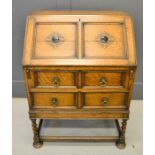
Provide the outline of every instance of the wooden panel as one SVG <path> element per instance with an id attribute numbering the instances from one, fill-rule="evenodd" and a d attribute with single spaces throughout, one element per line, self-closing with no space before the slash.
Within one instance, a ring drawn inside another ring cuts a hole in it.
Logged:
<path id="1" fill-rule="evenodd" d="M 41 108 L 51 108 L 64 107 L 68 107 L 75 106 L 75 95 L 72 93 L 35 93 L 33 94 L 34 100 L 34 107 Z M 52 104 L 52 99 L 55 98 L 57 99 L 57 104 L 56 106 Z"/>
<path id="2" fill-rule="evenodd" d="M 136 65 L 136 58 L 133 27 L 132 20 L 126 13 L 105 11 L 106 12 L 100 11 L 45 11 L 41 12 L 37 12 L 28 17 L 24 48 L 23 63 L 24 66 L 29 65 L 33 65 L 38 66 L 42 65 L 46 66 L 50 65 L 54 66 L 55 65 L 85 65 L 94 65 L 98 66 L 102 65 L 111 66 L 121 66 Z M 56 47 L 52 46 L 49 41 L 45 43 L 46 34 L 48 37 L 48 31 L 49 34 L 57 32 L 64 36 L 65 36 L 66 42 L 64 41 Z M 104 46 L 96 41 L 96 37 L 101 33 L 109 34 L 107 35 L 114 40 L 107 43 L 108 46 Z"/>
<path id="3" fill-rule="evenodd" d="M 84 96 L 84 106 L 96 108 L 95 107 L 105 108 L 108 107 L 121 107 L 125 106 L 126 102 L 125 104 L 125 100 L 126 94 L 124 93 L 85 93 Z M 103 98 L 107 98 L 108 100 L 107 104 L 105 105 L 102 104 L 102 102 Z"/>
<path id="4" fill-rule="evenodd" d="M 55 72 L 49 71 L 40 71 L 36 72 L 36 77 L 37 81 L 36 85 L 39 86 L 54 86 L 53 78 L 54 80 L 54 78 L 58 78 L 59 79 L 58 86 L 58 87 L 65 86 L 75 86 L 76 82 L 75 84 L 75 73 L 71 72 L 66 72 L 58 71 L 60 72 L 54 71 Z"/>
<path id="5" fill-rule="evenodd" d="M 113 87 L 118 86 L 127 87 L 126 82 L 125 84 L 127 77 L 126 79 L 127 74 L 126 76 L 127 73 L 122 71 L 123 72 L 119 71 L 121 72 L 117 71 L 119 72 L 113 71 L 93 71 L 95 72 L 91 71 L 93 72 L 85 72 L 84 75 L 84 82 L 83 86 L 92 86 L 106 87 L 111 86 L 109 87 L 115 86 Z M 101 80 L 102 78 L 106 80 L 105 81 L 104 86 L 102 86 Z"/>
<path id="6" fill-rule="evenodd" d="M 36 32 L 36 42 L 34 52 L 33 54 L 33 58 L 66 58 L 64 57 L 69 58 L 75 57 L 76 53 L 75 54 L 76 48 L 76 36 L 77 38 L 76 26 L 75 24 L 63 23 L 64 24 L 58 23 L 51 23 L 47 24 L 45 23 L 43 24 L 44 23 L 37 25 Z M 55 35 L 59 37 L 60 39 L 59 43 L 53 43 L 52 38 Z"/>
<path id="7" fill-rule="evenodd" d="M 84 24 L 84 57 L 87 58 L 95 58 L 102 59 L 100 58 L 109 59 L 107 58 L 114 59 L 126 59 L 127 57 L 127 55 L 125 47 L 126 42 L 125 41 L 125 37 L 124 28 L 123 24 L 117 23 L 86 23 L 88 24 Z M 106 43 L 100 43 L 100 38 L 104 36 L 106 36 L 108 39 Z"/>

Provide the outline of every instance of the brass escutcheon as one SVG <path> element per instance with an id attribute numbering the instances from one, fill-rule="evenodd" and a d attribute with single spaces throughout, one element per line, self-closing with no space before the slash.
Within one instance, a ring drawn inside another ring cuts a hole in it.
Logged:
<path id="1" fill-rule="evenodd" d="M 53 77 L 52 80 L 53 85 L 56 87 L 58 87 L 60 85 L 60 81 L 59 77 Z"/>
<path id="2" fill-rule="evenodd" d="M 99 82 L 101 87 L 105 86 L 107 81 L 107 78 L 105 77 L 101 77 Z"/>
<path id="3" fill-rule="evenodd" d="M 51 102 L 53 106 L 57 106 L 58 104 L 58 99 L 55 97 L 54 96 L 51 100 Z"/>
<path id="4" fill-rule="evenodd" d="M 109 99 L 107 97 L 103 97 L 102 99 L 101 97 L 101 105 L 106 106 L 108 105 Z"/>

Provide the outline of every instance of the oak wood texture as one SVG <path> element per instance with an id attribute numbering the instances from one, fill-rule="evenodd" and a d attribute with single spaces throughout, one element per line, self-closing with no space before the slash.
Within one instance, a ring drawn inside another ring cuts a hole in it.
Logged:
<path id="1" fill-rule="evenodd" d="M 104 107 L 116 106 L 118 108 L 122 106 L 125 106 L 126 102 L 125 101 L 125 95 L 127 94 L 121 93 L 85 93 L 84 98 L 84 106 L 89 107 L 96 108 L 94 107 L 106 108 Z M 108 99 L 107 103 L 105 103 L 105 106 L 103 102 L 105 98 L 105 100 Z"/>
<path id="2" fill-rule="evenodd" d="M 37 107 L 40 108 L 50 108 L 65 107 L 67 106 L 69 108 L 71 106 L 75 106 L 75 95 L 72 93 L 34 93 L 33 96 L 34 100 L 34 104 L 33 106 L 37 108 Z M 52 103 L 52 99 L 56 99 L 57 100 L 55 104 Z"/>
<path id="3" fill-rule="evenodd" d="M 133 87 L 136 71 L 136 54 L 134 38 L 132 18 L 125 13 L 120 12 L 100 11 L 42 11 L 40 12 L 36 12 L 28 16 L 26 25 L 24 51 L 23 58 L 23 68 L 29 107 L 29 115 L 31 120 L 34 133 L 34 147 L 38 148 L 42 145 L 42 141 L 69 140 L 80 140 L 109 141 L 114 140 L 118 148 L 122 148 L 125 147 L 125 131 L 129 115 L 130 103 L 132 95 Z M 41 118 L 41 122 L 45 119 L 115 119 L 119 132 L 119 137 L 50 137 L 40 137 L 39 132 L 42 122 L 37 126 L 36 120 Z M 120 127 L 118 119 L 123 119 L 121 127 Z"/>
<path id="4" fill-rule="evenodd" d="M 93 71 L 91 72 L 85 72 L 84 75 L 84 86 L 90 86 L 107 87 L 127 87 L 126 80 L 127 76 L 127 72 L 119 71 L 121 72 L 115 71 Z M 105 82 L 100 80 L 102 80 L 102 77 L 104 81 L 105 79 Z M 105 83 L 102 83 L 103 82 Z"/>
<path id="5" fill-rule="evenodd" d="M 46 87 L 48 86 L 50 87 L 51 86 L 59 88 L 62 86 L 74 86 L 76 85 L 75 81 L 76 83 L 75 78 L 75 73 L 73 72 L 69 72 L 59 71 L 55 72 L 57 71 L 54 72 L 48 71 L 41 72 L 40 70 L 40 72 L 36 72 L 34 76 L 36 76 L 37 81 L 36 84 L 38 86 L 43 86 L 41 87 L 46 86 Z M 58 81 L 57 84 L 56 86 L 56 82 L 57 81 Z M 56 77 L 56 81 L 55 81 L 54 80 Z"/>
<path id="6" fill-rule="evenodd" d="M 124 25 L 120 23 L 99 23 L 95 22 L 92 24 L 93 23 L 89 24 L 89 23 L 84 24 L 84 56 L 86 59 L 89 58 L 94 59 L 92 58 L 101 59 L 127 59 L 127 52 L 126 43 L 124 39 L 126 39 L 125 36 Z M 105 45 L 99 42 L 99 39 L 97 42 L 97 38 L 100 37 L 101 34 L 104 34 L 108 36 L 109 41 L 110 42 L 105 44 Z"/>
<path id="7" fill-rule="evenodd" d="M 76 56 L 75 48 L 76 46 L 76 34 L 77 36 L 76 28 L 76 24 L 60 23 L 53 24 L 55 23 L 50 24 L 46 23 L 48 24 L 43 23 L 45 24 L 37 24 L 36 33 L 36 42 L 34 46 L 34 51 L 32 54 L 33 58 L 36 59 L 38 58 L 43 59 L 47 59 L 51 58 L 52 59 L 57 58 L 55 59 L 66 58 L 72 58 Z M 63 38 L 62 42 L 60 39 L 60 43 L 61 44 L 57 45 L 52 44 L 51 36 L 56 35 L 57 34 L 62 36 Z"/>

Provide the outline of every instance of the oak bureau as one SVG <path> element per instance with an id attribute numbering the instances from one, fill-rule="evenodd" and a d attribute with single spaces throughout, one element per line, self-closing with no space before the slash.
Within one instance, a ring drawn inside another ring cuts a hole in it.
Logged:
<path id="1" fill-rule="evenodd" d="M 126 144 L 125 141 L 125 134 L 127 122 L 129 115 L 130 102 L 132 95 L 134 81 L 136 70 L 136 56 L 135 43 L 132 19 L 128 14 L 120 12 L 102 11 L 38 11 L 27 17 L 23 59 L 23 63 L 24 75 L 29 106 L 29 115 L 32 125 L 34 136 L 33 146 L 36 148 L 42 147 L 43 141 L 70 140 L 115 141 L 118 148 L 124 148 Z M 79 119 L 110 119 L 115 121 L 118 130 L 119 136 L 108 136 L 101 137 L 97 136 L 69 137 L 63 137 L 59 136 L 55 137 L 44 137 L 40 136 L 40 130 L 42 123 L 46 119 L 71 119 L 75 120 Z"/>

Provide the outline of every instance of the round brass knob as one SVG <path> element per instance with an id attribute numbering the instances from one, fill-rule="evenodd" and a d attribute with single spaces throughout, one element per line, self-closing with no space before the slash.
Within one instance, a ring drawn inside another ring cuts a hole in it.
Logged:
<path id="1" fill-rule="evenodd" d="M 51 100 L 51 102 L 53 106 L 57 106 L 58 104 L 58 99 L 55 97 L 54 96 Z"/>
<path id="2" fill-rule="evenodd" d="M 109 101 L 110 100 L 106 97 L 102 97 L 104 98 L 101 98 L 101 105 L 103 106 L 107 106 Z"/>

